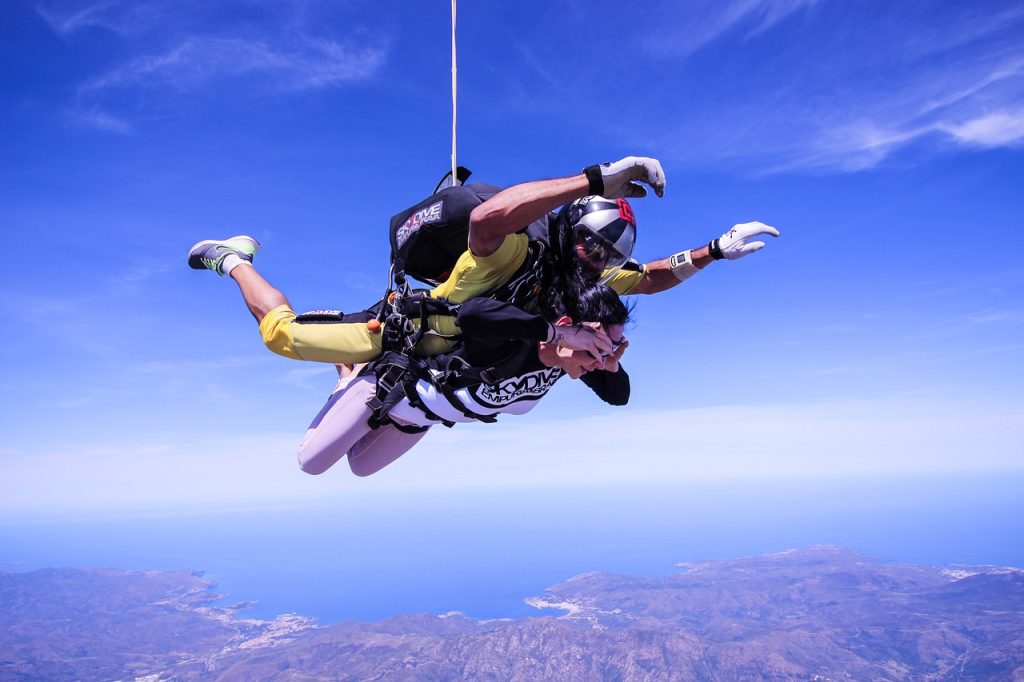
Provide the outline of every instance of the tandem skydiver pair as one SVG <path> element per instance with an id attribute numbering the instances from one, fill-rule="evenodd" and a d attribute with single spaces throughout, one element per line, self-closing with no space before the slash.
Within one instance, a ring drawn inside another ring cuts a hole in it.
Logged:
<path id="1" fill-rule="evenodd" d="M 434 425 L 471 421 L 494 421 L 498 413 L 521 414 L 531 409 L 563 375 L 581 379 L 609 404 L 624 405 L 629 396 L 629 378 L 618 363 L 628 345 L 623 332 L 630 315 L 619 296 L 657 293 L 672 288 L 716 260 L 740 258 L 763 248 L 762 235 L 778 236 L 778 230 L 759 222 L 738 224 L 706 245 L 641 265 L 631 257 L 636 237 L 636 217 L 627 199 L 647 196 L 646 184 L 662 197 L 666 179 L 657 159 L 630 156 L 614 163 L 590 166 L 575 176 L 519 184 L 503 190 L 487 185 L 452 183 L 392 220 L 392 274 L 387 294 L 378 304 L 353 315 L 324 310 L 297 316 L 283 294 L 272 286 L 251 265 L 260 244 L 248 236 L 198 242 L 189 252 L 189 266 L 228 275 L 236 282 L 268 348 L 289 358 L 337 364 L 341 380 L 311 425 L 299 448 L 299 464 L 307 473 L 320 474 L 347 454 L 351 470 L 358 475 L 372 474 L 404 454 Z M 413 291 L 406 278 L 410 275 L 436 286 L 425 292 Z M 456 254 L 459 243 L 469 247 Z"/>

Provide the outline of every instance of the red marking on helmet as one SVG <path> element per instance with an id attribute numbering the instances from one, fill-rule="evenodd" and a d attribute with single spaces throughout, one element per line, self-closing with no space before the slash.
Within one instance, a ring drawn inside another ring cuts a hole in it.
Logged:
<path id="1" fill-rule="evenodd" d="M 618 198 L 616 202 L 619 208 L 620 217 L 635 227 L 636 225 L 636 221 L 630 204 L 623 198 Z"/>

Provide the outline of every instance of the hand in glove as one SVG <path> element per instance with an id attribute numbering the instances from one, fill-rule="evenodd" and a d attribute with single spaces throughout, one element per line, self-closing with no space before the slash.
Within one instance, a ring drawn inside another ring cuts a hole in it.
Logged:
<path id="1" fill-rule="evenodd" d="M 583 170 L 590 184 L 589 194 L 602 196 L 609 199 L 646 197 L 647 191 L 637 180 L 651 186 L 659 197 L 663 196 L 665 187 L 665 174 L 658 160 L 647 157 L 630 156 L 615 162 L 589 166 Z"/>
<path id="2" fill-rule="evenodd" d="M 708 246 L 710 254 L 714 259 L 723 259 L 735 260 L 762 249 L 766 244 L 762 241 L 748 241 L 752 238 L 768 234 L 777 238 L 780 234 L 776 228 L 756 221 L 735 225 L 719 238 L 711 241 Z"/>

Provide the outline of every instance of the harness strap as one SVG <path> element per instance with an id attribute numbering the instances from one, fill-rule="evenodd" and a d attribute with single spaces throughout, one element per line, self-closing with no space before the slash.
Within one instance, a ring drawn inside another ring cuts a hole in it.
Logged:
<path id="1" fill-rule="evenodd" d="M 489 296 L 489 298 L 510 303 L 524 309 L 536 299 L 541 290 L 543 275 L 543 266 L 546 248 L 542 242 L 531 239 L 528 243 L 528 252 L 523 264 L 508 282 L 494 290 Z"/>
<path id="2" fill-rule="evenodd" d="M 416 385 L 420 379 L 429 380 L 454 409 L 469 419 L 489 423 L 496 422 L 496 416 L 474 413 L 456 395 L 457 390 L 480 384 L 494 385 L 507 376 L 509 371 L 520 365 L 529 349 L 524 345 L 490 367 L 480 368 L 472 366 L 457 356 L 450 356 L 444 372 L 435 376 L 424 361 L 412 357 L 413 350 L 426 333 L 458 339 L 428 329 L 428 318 L 433 315 L 457 315 L 460 306 L 442 298 L 434 298 L 425 292 L 411 292 L 403 272 L 395 273 L 396 290 L 383 301 L 377 319 L 384 318 L 382 345 L 385 352 L 367 367 L 377 377 L 377 389 L 374 396 L 366 404 L 373 413 L 367 422 L 374 428 L 389 423 L 407 433 L 420 432 L 430 427 L 413 427 L 396 423 L 388 416 L 394 407 L 405 398 L 430 419 L 451 427 L 454 423 L 432 412 L 419 397 Z M 523 307 L 534 301 L 541 290 L 546 249 L 543 242 L 530 240 L 526 260 L 510 281 L 493 292 L 491 298 Z M 419 317 L 418 329 L 412 322 L 412 317 Z"/>
<path id="3" fill-rule="evenodd" d="M 408 399 L 411 406 L 421 410 L 430 419 L 441 423 L 448 427 L 453 427 L 454 423 L 435 414 L 420 400 L 416 387 L 420 374 L 427 373 L 426 364 L 402 354 L 391 352 L 385 354 L 373 364 L 372 370 L 377 379 L 377 387 L 374 396 L 365 403 L 372 413 L 367 423 L 374 429 L 389 423 L 405 433 L 417 433 L 427 430 L 430 426 L 415 426 L 397 423 L 390 416 L 390 412 L 404 399 Z"/>
<path id="4" fill-rule="evenodd" d="M 492 415 L 484 415 L 473 412 L 463 404 L 456 394 L 457 388 L 447 381 L 442 380 L 435 383 L 436 387 L 448 401 L 453 408 L 468 418 L 487 423 L 493 423 L 497 421 L 496 417 Z"/>
<path id="5" fill-rule="evenodd" d="M 387 423 L 392 423 L 388 416 L 391 410 L 405 397 L 403 387 L 402 380 L 408 369 L 408 358 L 398 353 L 390 352 L 384 354 L 378 362 L 374 363 L 373 372 L 377 380 L 375 395 L 365 403 L 372 413 L 368 421 L 371 427 L 376 428 Z"/>
<path id="6" fill-rule="evenodd" d="M 429 374 L 425 364 L 421 362 L 415 365 L 415 372 L 411 368 L 406 373 L 403 379 L 403 385 L 406 396 L 411 406 L 422 411 L 429 419 L 440 422 L 445 426 L 449 428 L 453 427 L 455 423 L 438 415 L 428 408 L 426 404 L 420 399 L 417 386 L 420 374 Z"/>

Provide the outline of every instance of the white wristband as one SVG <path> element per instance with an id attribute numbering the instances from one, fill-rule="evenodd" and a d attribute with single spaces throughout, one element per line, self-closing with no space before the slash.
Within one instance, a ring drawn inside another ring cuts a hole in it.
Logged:
<path id="1" fill-rule="evenodd" d="M 690 249 L 673 255 L 669 259 L 669 265 L 674 276 L 681 282 L 696 274 L 700 269 L 693 265 L 692 258 Z"/>

